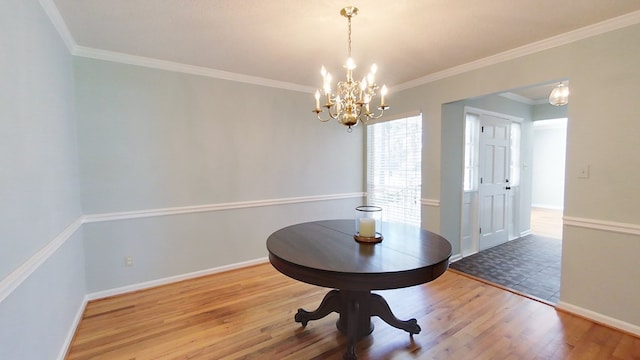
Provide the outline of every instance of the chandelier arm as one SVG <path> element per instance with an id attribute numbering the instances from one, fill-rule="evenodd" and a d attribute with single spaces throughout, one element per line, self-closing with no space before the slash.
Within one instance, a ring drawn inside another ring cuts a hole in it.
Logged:
<path id="1" fill-rule="evenodd" d="M 320 113 L 318 113 L 317 116 L 318 120 L 322 122 L 328 122 L 330 120 L 334 120 L 330 117 L 325 118 L 327 119 L 322 119 L 320 115 Z"/>
<path id="2" fill-rule="evenodd" d="M 380 112 L 378 115 L 374 115 L 374 113 L 372 112 L 367 113 L 367 117 L 370 119 L 374 119 L 373 120 L 381 118 L 383 115 L 385 110 L 389 108 L 388 106 L 383 106 L 385 107 L 378 107 L 378 110 L 380 110 Z"/>
<path id="3" fill-rule="evenodd" d="M 327 108 L 328 114 L 330 119 L 336 120 L 339 116 L 339 111 L 337 110 L 337 106 L 334 102 L 333 104 L 328 104 L 324 106 Z M 335 111 L 333 114 L 331 110 L 333 108 Z"/>

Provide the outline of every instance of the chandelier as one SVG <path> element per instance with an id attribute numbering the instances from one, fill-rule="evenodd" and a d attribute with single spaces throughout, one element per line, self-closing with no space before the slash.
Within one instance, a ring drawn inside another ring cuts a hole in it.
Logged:
<path id="1" fill-rule="evenodd" d="M 317 114 L 317 118 L 322 122 L 326 122 L 332 119 L 336 120 L 341 124 L 348 127 L 348 132 L 352 132 L 352 128 L 362 122 L 366 123 L 368 120 L 380 118 L 388 107 L 385 103 L 386 86 L 378 87 L 375 81 L 377 66 L 373 63 L 369 73 L 360 80 L 354 80 L 353 71 L 356 67 L 355 63 L 351 56 L 351 18 L 359 13 L 357 7 L 349 6 L 342 9 L 340 14 L 348 19 L 348 59 L 344 66 L 346 70 L 346 81 L 338 81 L 335 94 L 331 87 L 332 77 L 322 65 L 321 74 L 323 78 L 323 88 L 324 98 L 326 102 L 322 107 L 327 109 L 328 115 L 325 119 L 321 115 L 324 111 L 320 105 L 321 94 L 319 89 L 315 93 L 315 101 L 316 105 L 313 111 Z M 372 112 L 370 105 L 378 89 L 380 89 L 380 103 L 377 109 L 379 113 Z"/>

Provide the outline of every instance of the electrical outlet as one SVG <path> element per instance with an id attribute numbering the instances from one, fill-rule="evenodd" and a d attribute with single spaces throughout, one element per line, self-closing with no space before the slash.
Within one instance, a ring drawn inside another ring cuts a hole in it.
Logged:
<path id="1" fill-rule="evenodd" d="M 126 256 L 125 259 L 125 266 L 128 267 L 132 267 L 134 263 L 134 260 L 132 256 Z"/>

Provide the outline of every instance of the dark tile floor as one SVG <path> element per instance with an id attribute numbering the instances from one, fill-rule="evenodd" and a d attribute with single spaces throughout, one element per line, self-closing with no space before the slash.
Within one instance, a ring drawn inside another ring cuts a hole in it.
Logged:
<path id="1" fill-rule="evenodd" d="M 529 235 L 480 252 L 450 264 L 451 268 L 468 274 L 555 304 L 559 299 L 561 254 L 562 240 L 536 235 Z"/>

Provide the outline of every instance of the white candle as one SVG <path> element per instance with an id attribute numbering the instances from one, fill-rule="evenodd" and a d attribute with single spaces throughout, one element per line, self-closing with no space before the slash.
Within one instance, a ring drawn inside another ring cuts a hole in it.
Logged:
<path id="1" fill-rule="evenodd" d="M 386 105 L 385 102 L 385 97 L 388 91 L 386 85 L 383 85 L 381 89 L 381 102 L 380 106 L 383 107 Z"/>
<path id="2" fill-rule="evenodd" d="M 375 219 L 371 218 L 360 218 L 359 221 L 359 235 L 363 237 L 375 237 Z"/>

